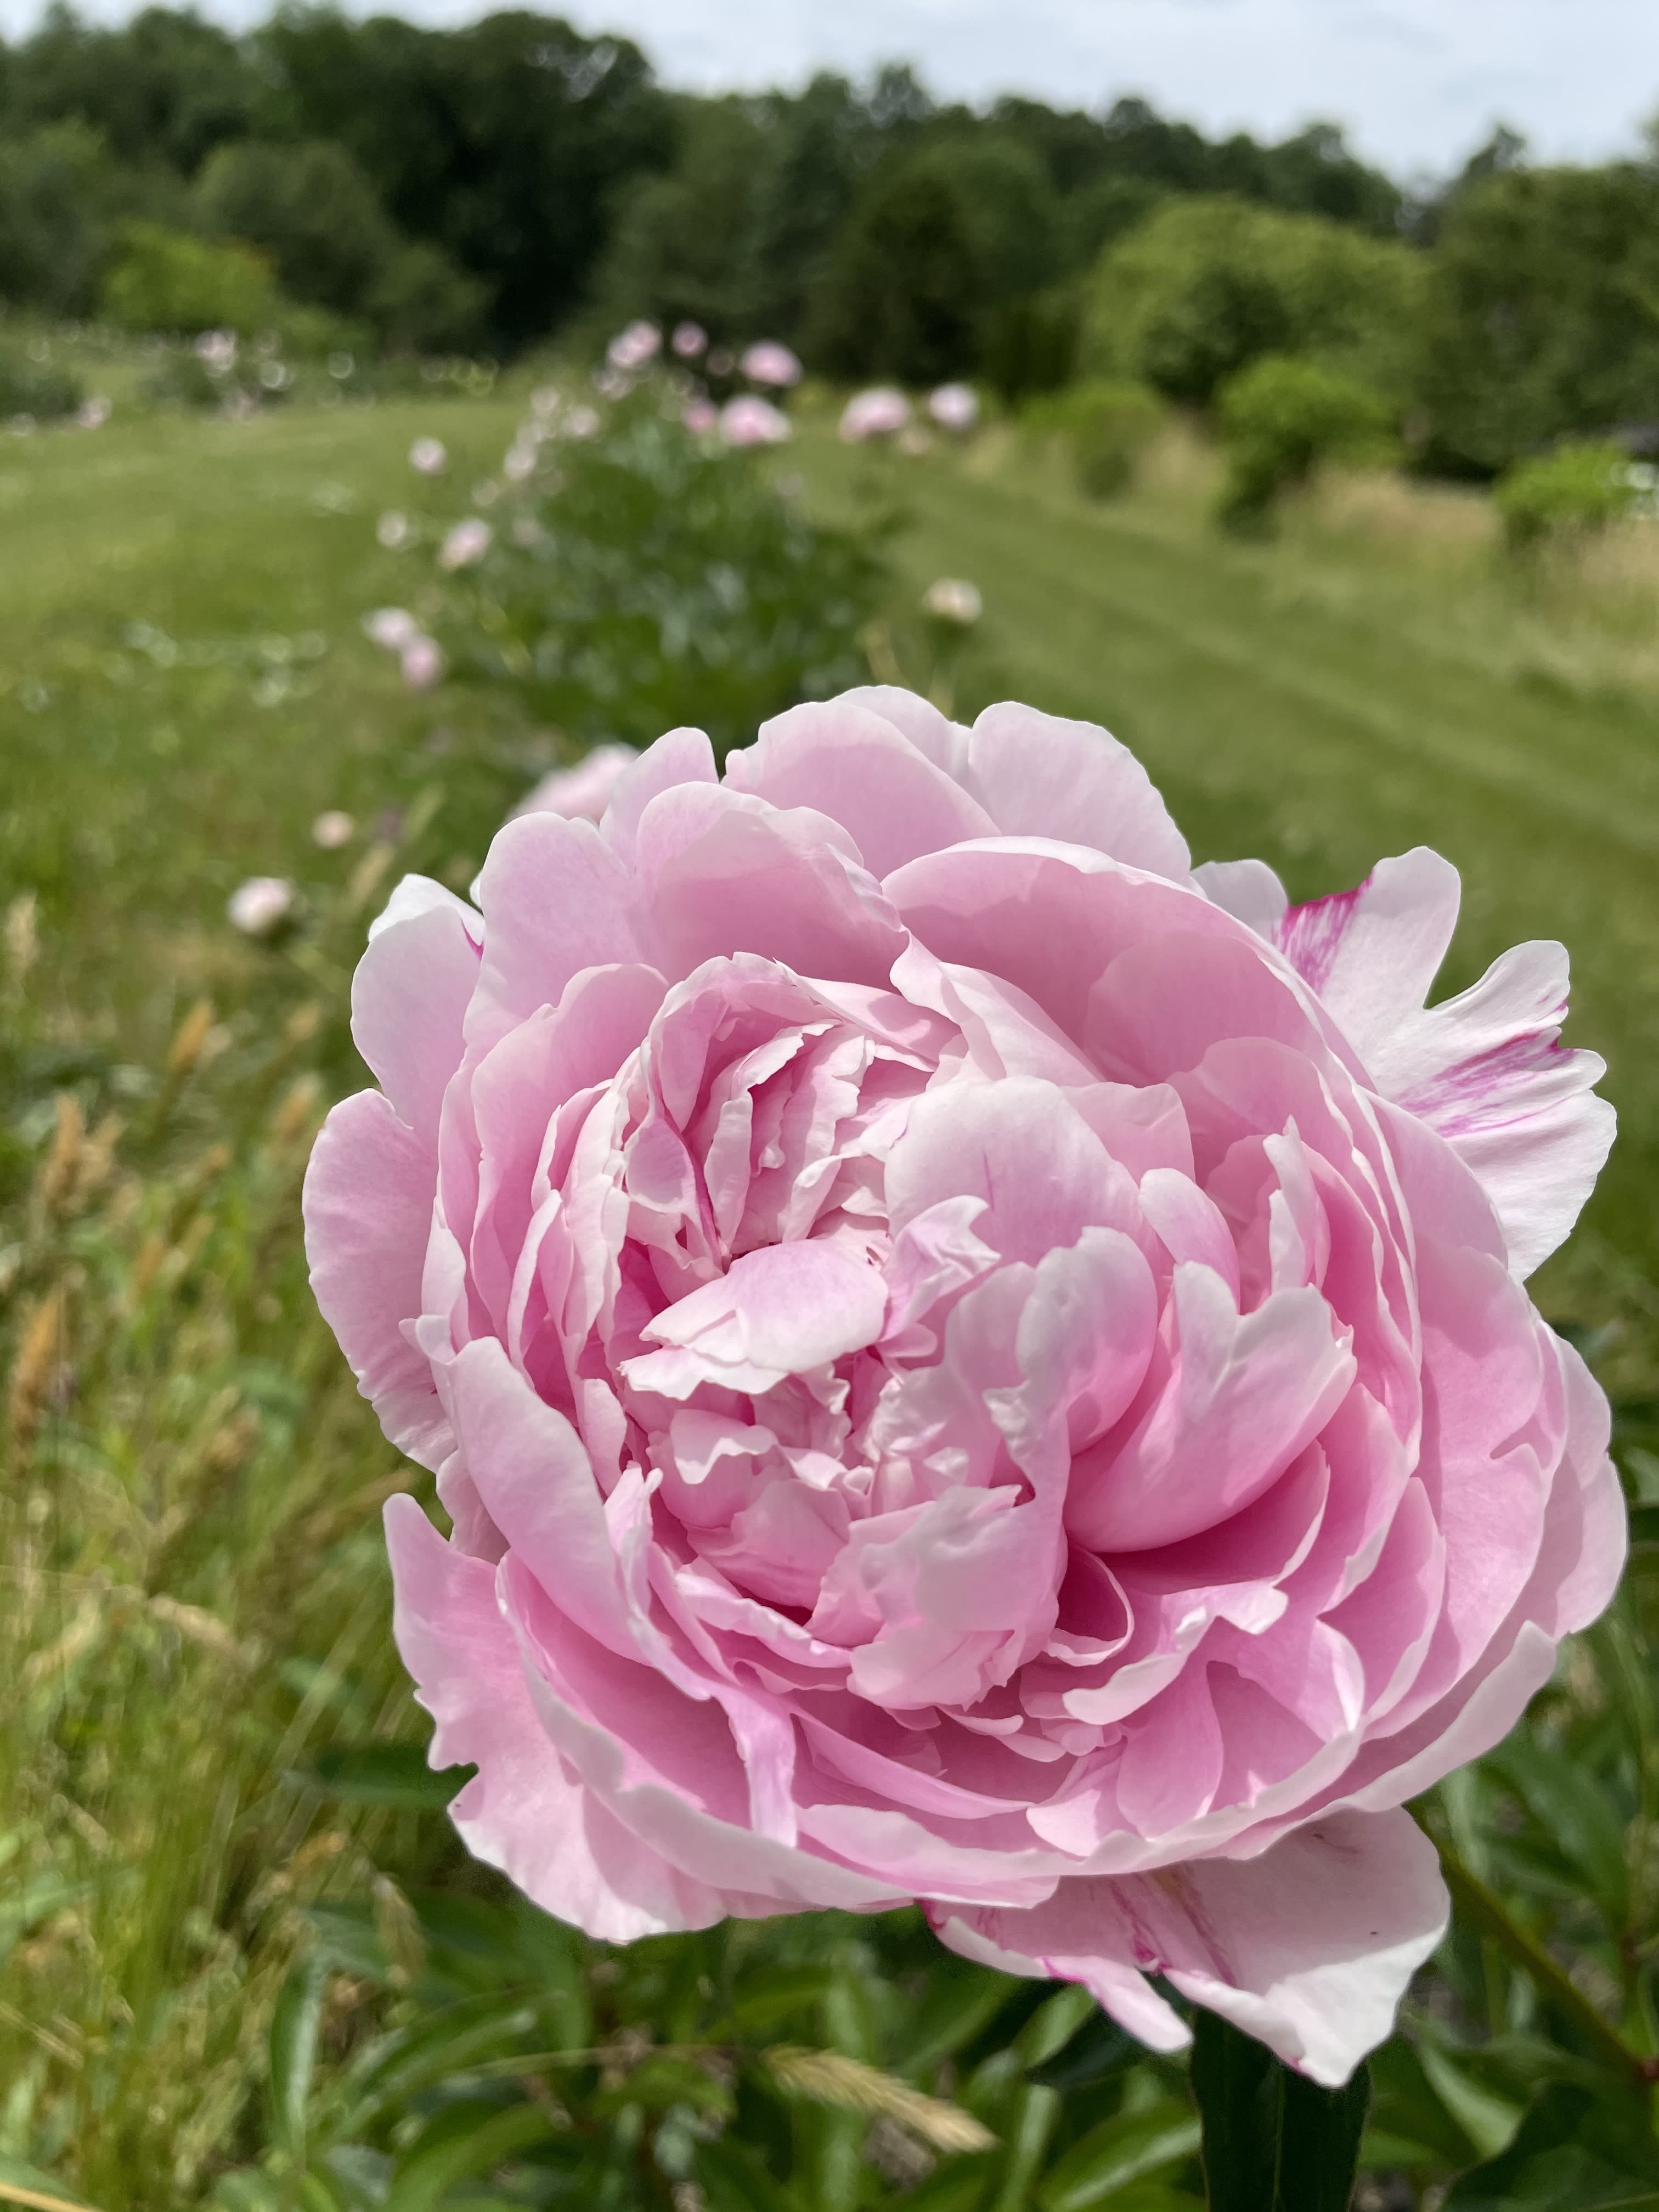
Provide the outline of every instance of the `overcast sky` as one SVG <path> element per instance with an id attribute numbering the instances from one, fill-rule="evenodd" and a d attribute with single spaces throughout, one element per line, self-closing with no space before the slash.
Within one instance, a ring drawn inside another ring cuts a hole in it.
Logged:
<path id="1" fill-rule="evenodd" d="M 1317 116 L 1343 122 L 1363 152 L 1399 173 L 1446 170 L 1481 142 L 1498 118 L 1525 131 L 1540 158 L 1595 159 L 1629 149 L 1659 103 L 1659 0 L 539 0 L 547 13 L 564 13 L 585 29 L 623 30 L 644 45 L 666 82 L 706 88 L 796 83 L 821 64 L 859 73 L 880 58 L 909 59 L 938 93 L 978 100 L 1010 88 L 1085 107 L 1130 90 L 1212 130 L 1241 126 L 1275 137 Z M 477 0 L 381 0 L 382 11 L 443 23 L 488 12 Z M 204 11 L 230 22 L 263 15 L 262 0 L 204 0 Z M 0 21 L 15 33 L 39 17 L 38 0 L 0 0 Z M 85 13 L 112 16 L 130 12 L 116 0 L 87 0 Z"/>

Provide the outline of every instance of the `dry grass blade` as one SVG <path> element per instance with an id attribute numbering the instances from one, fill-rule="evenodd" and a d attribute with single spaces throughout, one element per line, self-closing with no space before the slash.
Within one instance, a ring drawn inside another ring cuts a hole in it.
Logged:
<path id="1" fill-rule="evenodd" d="M 40 2191 L 34 2189 L 0 2179 L 0 2203 L 34 2209 L 33 2212 L 94 2212 L 94 2209 L 68 2197 Z"/>
<path id="2" fill-rule="evenodd" d="M 780 2087 L 846 2111 L 896 2120 L 944 2154 L 976 2152 L 992 2148 L 997 2139 L 980 2121 L 957 2106 L 925 2094 L 891 2075 L 842 2053 L 776 2045 L 760 2055 Z"/>

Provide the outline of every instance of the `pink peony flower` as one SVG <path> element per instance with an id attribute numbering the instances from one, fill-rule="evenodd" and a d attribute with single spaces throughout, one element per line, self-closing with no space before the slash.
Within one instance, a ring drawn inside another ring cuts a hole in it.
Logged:
<path id="1" fill-rule="evenodd" d="M 793 432 L 787 416 L 770 403 L 754 395 L 745 394 L 732 398 L 720 410 L 718 419 L 719 433 L 726 443 L 735 447 L 751 447 L 787 442 Z"/>
<path id="2" fill-rule="evenodd" d="M 753 382 L 780 389 L 791 387 L 800 381 L 803 365 L 789 348 L 774 341 L 763 341 L 749 346 L 741 356 L 739 363 L 743 374 Z"/>
<path id="3" fill-rule="evenodd" d="M 537 812 L 598 822 L 602 818 L 618 780 L 639 757 L 633 748 L 619 744 L 603 744 L 592 749 L 574 766 L 554 770 L 539 781 L 514 811 L 514 819 Z"/>
<path id="4" fill-rule="evenodd" d="M 494 534 L 489 526 L 477 517 L 469 517 L 453 526 L 442 540 L 437 556 L 439 566 L 450 572 L 475 564 L 489 551 Z"/>
<path id="5" fill-rule="evenodd" d="M 477 1763 L 452 1810 L 467 1843 L 550 1910 L 608 1941 L 798 1909 L 923 1904 L 947 1945 L 1017 1973 L 1073 1978 L 1158 2049 L 1188 2039 L 1150 1972 L 1334 2084 L 1379 2039 L 1447 1917 L 1435 1856 L 1404 1802 L 1500 1738 L 1615 1585 L 1625 1531 L 1602 1395 L 1522 1287 L 1572 1223 L 1611 1141 L 1595 1056 L 1560 1048 L 1567 962 L 1559 945 L 1523 945 L 1459 997 L 1425 1008 L 1459 904 L 1455 872 L 1425 848 L 1382 863 L 1358 889 L 1297 908 L 1259 862 L 1200 869 L 1137 762 L 1103 731 L 1005 703 L 962 729 L 908 693 L 873 688 L 782 714 L 720 774 L 701 732 L 672 732 L 619 777 L 600 823 L 532 813 L 497 834 L 471 905 L 410 878 L 377 923 L 353 992 L 356 1042 L 381 1085 L 334 1109 L 310 1164 L 306 1215 L 315 1292 L 391 1438 L 437 1475 L 448 1537 L 406 1496 L 388 1508 L 398 1645 L 436 1722 L 433 1763 Z"/>
<path id="6" fill-rule="evenodd" d="M 910 406 L 903 393 L 893 387 L 873 387 L 854 396 L 848 403 L 840 421 L 839 434 L 845 442 L 861 442 L 872 437 L 890 435 L 902 430 L 910 421 Z"/>
<path id="7" fill-rule="evenodd" d="M 410 465 L 418 473 L 428 476 L 436 476 L 445 472 L 448 465 L 447 451 L 442 441 L 434 436 L 423 435 L 412 441 L 408 456 Z"/>
<path id="8" fill-rule="evenodd" d="M 921 600 L 925 611 L 939 621 L 963 628 L 970 627 L 978 622 L 984 610 L 981 594 L 971 580 L 941 576 L 927 587 Z"/>
<path id="9" fill-rule="evenodd" d="M 708 335 L 702 326 L 690 319 L 679 323 L 673 331 L 671 342 L 673 352 L 681 360 L 695 360 L 707 349 Z"/>
<path id="10" fill-rule="evenodd" d="M 325 850 L 337 850 L 350 842 L 356 833 L 356 824 L 353 817 L 343 810 L 327 810 L 318 816 L 312 824 L 312 839 L 319 848 Z"/>
<path id="11" fill-rule="evenodd" d="M 270 937 L 291 918 L 297 901 L 294 885 L 285 879 L 257 876 L 239 884 L 227 902 L 226 915 L 234 928 L 256 939 Z"/>
<path id="12" fill-rule="evenodd" d="M 960 383 L 948 383 L 935 389 L 929 397 L 927 405 L 929 414 L 941 428 L 963 433 L 973 428 L 978 421 L 980 411 L 978 397 L 971 386 Z"/>
<path id="13" fill-rule="evenodd" d="M 446 670 L 443 655 L 436 641 L 425 634 L 416 634 L 400 650 L 400 671 L 405 684 L 414 690 L 432 689 L 441 678 Z"/>
<path id="14" fill-rule="evenodd" d="M 611 341 L 606 352 L 607 363 L 614 370 L 630 374 L 645 367 L 655 357 L 660 348 L 662 333 L 655 325 L 643 319 L 634 322 Z"/>
<path id="15" fill-rule="evenodd" d="M 699 396 L 689 399 L 683 409 L 681 419 L 684 427 L 694 435 L 706 435 L 716 430 L 720 424 L 720 411 L 709 398 Z"/>

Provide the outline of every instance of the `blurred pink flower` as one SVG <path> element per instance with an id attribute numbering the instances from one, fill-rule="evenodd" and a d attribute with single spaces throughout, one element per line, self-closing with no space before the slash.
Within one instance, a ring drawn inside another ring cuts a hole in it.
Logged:
<path id="1" fill-rule="evenodd" d="M 740 357 L 742 373 L 753 382 L 780 389 L 791 387 L 800 380 L 803 368 L 799 359 L 788 348 L 775 341 L 763 341 L 750 346 Z"/>
<path id="2" fill-rule="evenodd" d="M 439 567 L 452 572 L 476 563 L 487 553 L 493 541 L 494 533 L 489 526 L 477 517 L 469 517 L 454 525 L 442 540 L 437 556 Z"/>
<path id="3" fill-rule="evenodd" d="M 677 729 L 623 771 L 600 824 L 533 813 L 496 834 L 471 905 L 410 878 L 376 925 L 352 991 L 356 1041 L 381 1085 L 336 1107 L 310 1160 L 305 1216 L 315 1293 L 395 1445 L 436 1473 L 447 1536 L 411 1495 L 389 1506 L 397 1643 L 436 1723 L 432 1764 L 477 1763 L 452 1815 L 477 1854 L 604 1942 L 774 1912 L 921 1903 L 945 1943 L 1005 1972 L 1079 1981 L 1135 2036 L 1168 2051 L 1191 2032 L 1149 1975 L 1259 2038 L 1316 2082 L 1338 2084 L 1376 2042 L 1448 1921 L 1435 1850 L 1405 1806 L 1503 1736 L 1615 1587 L 1626 1535 L 1604 1395 L 1523 1288 L 1583 1206 L 1613 1134 L 1595 1055 L 1560 1047 L 1567 962 L 1559 945 L 1519 946 L 1462 995 L 1425 1004 L 1457 917 L 1456 872 L 1425 848 L 1380 863 L 1362 885 L 1298 908 L 1260 861 L 1192 866 L 1187 844 L 1139 763 L 1103 730 L 1005 702 L 963 728 L 908 692 L 875 687 L 783 713 L 720 769 L 702 732 Z"/>
<path id="4" fill-rule="evenodd" d="M 933 420 L 943 428 L 956 432 L 963 432 L 973 428 L 979 419 L 980 405 L 977 395 L 971 386 L 963 383 L 947 383 L 935 389 L 928 398 L 927 409 Z"/>
<path id="5" fill-rule="evenodd" d="M 400 656 L 401 672 L 405 684 L 413 690 L 422 690 L 432 688 L 442 678 L 445 666 L 442 653 L 435 641 L 425 634 L 418 634 L 403 647 Z"/>
<path id="6" fill-rule="evenodd" d="M 257 876 L 244 882 L 234 891 L 227 903 L 226 913 L 232 925 L 245 934 L 262 938 L 270 936 L 293 914 L 297 902 L 294 885 L 285 879 Z"/>
<path id="7" fill-rule="evenodd" d="M 448 465 L 447 449 L 436 436 L 423 435 L 412 441 L 408 458 L 410 466 L 424 476 L 436 476 L 444 472 Z"/>
<path id="8" fill-rule="evenodd" d="M 682 412 L 681 419 L 684 428 L 696 435 L 705 435 L 714 431 L 720 423 L 720 412 L 712 401 L 704 397 L 696 397 L 687 402 Z"/>
<path id="9" fill-rule="evenodd" d="M 793 434 L 787 416 L 769 402 L 754 395 L 744 394 L 731 400 L 720 410 L 718 420 L 720 434 L 726 443 L 735 447 L 763 447 L 787 441 Z"/>
<path id="10" fill-rule="evenodd" d="M 325 811 L 313 820 L 311 832 L 313 842 L 323 850 L 337 850 L 350 842 L 356 832 L 355 819 L 347 812 L 337 809 Z"/>
<path id="11" fill-rule="evenodd" d="M 684 320 L 676 326 L 671 341 L 673 352 L 683 360 L 695 360 L 704 352 L 708 344 L 708 333 L 694 321 Z"/>
<path id="12" fill-rule="evenodd" d="M 564 434 L 572 439 L 585 440 L 596 434 L 601 426 L 601 417 L 596 410 L 586 404 L 578 404 L 571 409 L 564 418 L 563 426 Z"/>
<path id="13" fill-rule="evenodd" d="M 970 581 L 963 579 L 940 577 L 929 586 L 922 596 L 923 610 L 939 620 L 962 627 L 969 627 L 979 620 L 982 612 L 982 599 L 978 588 Z"/>
<path id="14" fill-rule="evenodd" d="M 112 403 L 106 395 L 100 393 L 89 396 L 76 410 L 75 420 L 78 426 L 86 429 L 95 429 L 104 426 L 110 419 L 112 410 Z"/>
<path id="15" fill-rule="evenodd" d="M 386 651 L 400 653 L 421 634 L 420 626 L 413 615 L 401 607 L 389 606 L 374 610 L 362 618 L 362 628 L 371 641 Z"/>
<path id="16" fill-rule="evenodd" d="M 538 782 L 514 811 L 512 819 L 537 812 L 598 822 L 602 818 L 619 778 L 637 761 L 638 754 L 628 745 L 614 743 L 595 746 L 575 765 L 554 770 Z"/>
<path id="17" fill-rule="evenodd" d="M 658 325 L 641 319 L 634 322 L 611 341 L 606 352 L 607 362 L 613 369 L 631 373 L 645 367 L 657 356 L 661 345 L 661 334 Z"/>
<path id="18" fill-rule="evenodd" d="M 388 510 L 381 514 L 376 525 L 376 538 L 382 548 L 390 550 L 401 550 L 412 541 L 416 533 L 408 517 L 400 511 Z"/>
<path id="19" fill-rule="evenodd" d="M 891 435 L 902 430 L 910 422 L 911 411 L 908 398 L 895 387 L 872 387 L 854 396 L 848 403 L 840 420 L 839 434 L 844 441 L 859 442 L 875 437 Z"/>

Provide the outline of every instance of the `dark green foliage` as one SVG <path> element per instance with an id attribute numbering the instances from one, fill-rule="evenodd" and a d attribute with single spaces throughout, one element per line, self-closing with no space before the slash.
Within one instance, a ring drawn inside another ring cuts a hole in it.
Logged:
<path id="1" fill-rule="evenodd" d="M 1075 366 L 1080 316 L 1080 297 L 1075 284 L 1025 295 L 1004 303 L 988 316 L 981 347 L 981 374 L 1010 405 L 1034 395 L 1056 392 L 1071 380 Z"/>
<path id="2" fill-rule="evenodd" d="M 399 246 L 384 266 L 363 303 L 363 312 L 385 345 L 393 353 L 433 355 L 464 353 L 478 346 L 486 331 L 490 291 L 487 282 L 462 271 L 441 248 L 423 240 Z"/>
<path id="3" fill-rule="evenodd" d="M 100 276 L 113 242 L 118 189 L 97 137 L 82 124 L 69 120 L 0 141 L 0 300 L 60 316 L 87 313 L 94 304 Z"/>
<path id="4" fill-rule="evenodd" d="M 1651 422 L 1659 414 L 1659 167 L 1624 162 L 1597 169 L 1498 168 L 1456 191 L 1441 214 L 1424 307 L 1419 395 L 1429 419 L 1431 459 L 1489 475 L 1563 433 L 1602 433 L 1622 422 Z"/>
<path id="5" fill-rule="evenodd" d="M 1410 360 L 1411 333 L 1421 278 L 1420 257 L 1402 243 L 1370 238 L 1320 216 L 1281 214 L 1231 198 L 1186 198 L 1169 202 L 1103 257 L 1092 279 L 1082 353 L 1085 369 L 1145 380 L 1178 400 L 1206 404 L 1226 379 L 1267 354 L 1310 355 L 1403 395 Z"/>
<path id="6" fill-rule="evenodd" d="M 1323 462 L 1370 459 L 1385 449 L 1389 410 L 1376 392 L 1358 380 L 1313 362 L 1267 356 L 1226 385 L 1220 395 L 1219 424 L 1229 466 L 1218 507 L 1219 519 L 1230 528 L 1261 527 L 1283 494 L 1307 483 Z"/>
<path id="7" fill-rule="evenodd" d="M 203 228 L 219 239 L 241 240 L 263 252 L 281 286 L 290 296 L 343 313 L 358 313 L 396 251 L 398 242 L 368 177 L 344 149 L 329 141 L 289 145 L 250 139 L 221 148 L 207 161 L 196 185 L 195 202 Z"/>
<path id="8" fill-rule="evenodd" d="M 850 378 L 884 375 L 915 383 L 933 382 L 971 371 L 978 358 L 986 282 L 969 216 L 947 173 L 919 161 L 899 166 L 874 180 L 850 216 L 811 307 L 804 339 L 810 360 L 832 375 Z"/>
<path id="9" fill-rule="evenodd" d="M 182 174 L 191 174 L 212 148 L 247 131 L 258 87 L 245 52 L 232 35 L 191 10 L 149 6 L 119 28 L 86 23 L 60 0 L 53 0 L 39 29 L 9 56 L 5 104 L 8 115 L 21 126 L 75 119 L 100 135 L 115 160 L 137 167 L 161 164 Z"/>
<path id="10" fill-rule="evenodd" d="M 268 107 L 271 135 L 337 141 L 356 159 L 401 231 L 442 248 L 459 267 L 493 289 L 492 315 L 500 342 L 513 345 L 555 328 L 580 302 L 606 239 L 617 198 L 632 178 L 666 162 L 673 143 L 670 107 L 638 49 L 626 40 L 583 38 L 561 19 L 525 12 L 499 13 L 453 31 L 426 30 L 382 15 L 358 23 L 319 9 L 283 13 L 257 34 L 256 51 L 273 81 Z"/>
<path id="11" fill-rule="evenodd" d="M 534 714 L 584 743 L 611 737 L 645 744 L 665 729 L 689 723 L 706 728 L 719 750 L 748 739 L 762 720 L 804 697 L 823 696 L 861 678 L 860 634 L 874 612 L 883 579 L 879 563 L 859 536 L 813 523 L 776 492 L 761 465 L 746 454 L 709 449 L 659 410 L 658 392 L 647 386 L 616 411 L 602 436 L 548 448 L 556 470 L 495 509 L 495 544 L 482 564 L 457 579 L 441 635 L 458 673 L 499 684 Z"/>
<path id="12" fill-rule="evenodd" d="M 1347 2212 L 1358 2164 L 1360 2141 L 1370 2100 L 1369 2073 L 1363 2064 L 1343 2088 L 1325 2089 L 1283 2064 L 1271 2051 L 1212 2013 L 1200 2012 L 1195 2019 L 1191 2085 L 1202 2117 L 1202 2152 L 1210 2212 Z"/>
<path id="13" fill-rule="evenodd" d="M 735 99 L 681 103 L 682 151 L 672 172 L 637 183 L 624 204 L 605 261 L 599 304 L 611 329 L 642 315 L 669 329 L 682 319 L 694 320 L 720 341 L 742 341 L 757 331 L 755 223 L 770 138 L 749 103 Z"/>

